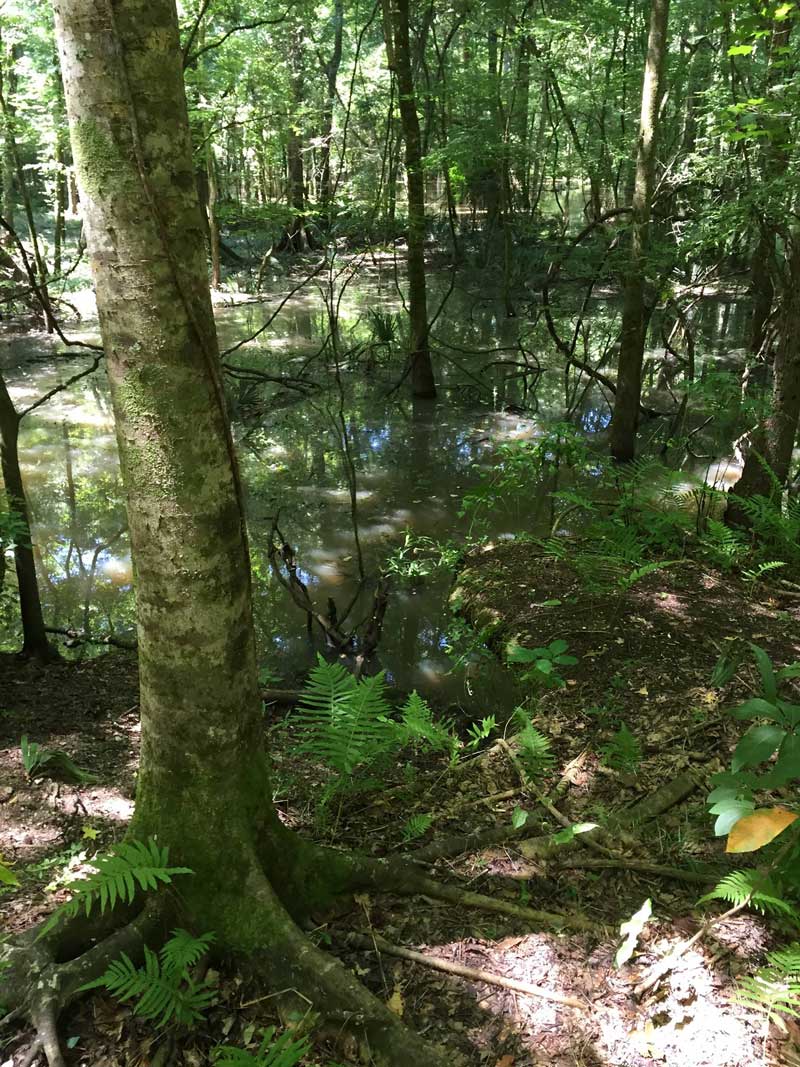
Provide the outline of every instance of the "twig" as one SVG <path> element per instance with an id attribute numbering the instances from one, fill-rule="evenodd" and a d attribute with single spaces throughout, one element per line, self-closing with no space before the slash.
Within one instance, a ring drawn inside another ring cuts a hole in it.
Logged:
<path id="1" fill-rule="evenodd" d="M 409 960 L 442 972 L 500 987 L 583 1011 L 587 1007 L 582 1001 L 559 993 L 480 969 L 472 968 L 456 962 L 446 960 L 393 944 L 376 934 L 370 937 L 359 934 L 351 934 L 348 939 L 362 948 L 377 950 L 396 957 Z"/>

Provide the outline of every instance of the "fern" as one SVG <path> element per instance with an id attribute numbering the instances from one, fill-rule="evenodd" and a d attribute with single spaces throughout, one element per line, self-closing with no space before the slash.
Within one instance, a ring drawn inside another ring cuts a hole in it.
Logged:
<path id="1" fill-rule="evenodd" d="M 183 867 L 168 867 L 169 851 L 167 847 L 160 848 L 152 837 L 148 842 L 133 841 L 120 843 L 112 851 L 93 860 L 94 870 L 87 877 L 67 884 L 66 888 L 73 893 L 72 898 L 53 912 L 41 930 L 39 938 L 50 931 L 59 921 L 77 916 L 82 909 L 87 916 L 99 900 L 101 915 L 107 907 L 112 908 L 118 903 L 131 904 L 139 888 L 143 892 L 155 890 L 161 885 L 170 883 L 175 875 L 193 873 L 190 869 Z"/>
<path id="2" fill-rule="evenodd" d="M 760 563 L 757 567 L 745 570 L 742 573 L 744 578 L 748 581 L 758 581 L 766 574 L 786 566 L 784 561 L 773 560 Z"/>
<path id="3" fill-rule="evenodd" d="M 83 986 L 82 990 L 105 988 L 122 1003 L 136 999 L 134 1014 L 148 1020 L 157 1020 L 157 1026 L 162 1027 L 173 1020 L 180 1025 L 190 1026 L 198 1022 L 212 1002 L 215 992 L 206 982 L 197 984 L 190 976 L 190 970 L 207 950 L 215 937 L 211 932 L 194 939 L 186 930 L 177 929 L 158 955 L 145 946 L 143 967 L 138 968 L 124 952 L 120 959 L 111 963 L 104 974 L 94 981 Z"/>
<path id="4" fill-rule="evenodd" d="M 796 942 L 783 949 L 768 953 L 766 966 L 758 970 L 754 976 L 748 976 L 740 979 L 735 999 L 749 1008 L 765 1012 L 769 1018 L 778 1015 L 800 1018 L 800 945 Z"/>
<path id="5" fill-rule="evenodd" d="M 632 773 L 637 771 L 642 759 L 642 751 L 640 742 L 628 728 L 626 724 L 622 723 L 618 731 L 605 746 L 600 749 L 604 765 L 614 770 Z"/>
<path id="6" fill-rule="evenodd" d="M 386 688 L 383 671 L 374 677 L 358 680 L 339 663 L 327 663 L 320 654 L 316 667 L 310 673 L 295 715 L 301 738 L 301 750 L 345 777 L 350 777 L 359 766 L 373 762 L 390 748 L 397 735 L 396 724 L 389 719 L 390 707 L 386 697 Z"/>
<path id="7" fill-rule="evenodd" d="M 436 751 L 453 751 L 456 742 L 449 723 L 437 723 L 433 721 L 433 716 L 430 706 L 414 689 L 400 710 L 400 736 L 404 743 L 416 744 L 423 741 Z"/>
<path id="8" fill-rule="evenodd" d="M 554 764 L 554 757 L 550 740 L 536 728 L 523 708 L 516 708 L 515 717 L 522 727 L 516 737 L 523 766 L 531 778 L 537 778 L 551 771 Z"/>
<path id="9" fill-rule="evenodd" d="M 431 815 L 426 813 L 422 813 L 410 817 L 405 824 L 403 828 L 403 840 L 408 842 L 423 836 L 432 825 L 433 819 Z"/>
<path id="10" fill-rule="evenodd" d="M 699 903 L 715 900 L 722 900 L 734 907 L 740 907 L 747 904 L 763 914 L 785 915 L 795 918 L 800 918 L 795 907 L 781 896 L 780 892 L 769 877 L 757 870 L 737 870 L 725 876 L 711 891 L 700 898 Z"/>
<path id="11" fill-rule="evenodd" d="M 297 1067 L 310 1051 L 310 1043 L 307 1037 L 295 1039 L 288 1030 L 279 1037 L 275 1038 L 275 1027 L 270 1027 L 263 1032 L 263 1037 L 257 1050 L 253 1052 L 233 1046 L 223 1046 L 216 1051 L 213 1062 L 216 1067 Z"/>

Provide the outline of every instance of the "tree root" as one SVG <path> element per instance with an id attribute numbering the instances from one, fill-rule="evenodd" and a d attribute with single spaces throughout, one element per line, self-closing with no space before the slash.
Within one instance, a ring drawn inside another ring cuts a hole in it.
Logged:
<path id="1" fill-rule="evenodd" d="M 73 951 L 76 941 L 83 947 L 88 943 L 88 928 L 84 916 L 37 939 L 37 930 L 28 931 L 16 941 L 3 946 L 0 957 L 7 965 L 0 979 L 0 999 L 12 1009 L 2 1022 L 27 1018 L 34 1028 L 35 1038 L 21 1066 L 32 1064 L 40 1053 L 44 1054 L 49 1067 L 66 1067 L 58 1035 L 58 1019 L 63 1010 L 79 996 L 83 985 L 102 975 L 110 962 L 124 952 L 135 959 L 141 956 L 146 938 L 164 927 L 160 909 L 148 908 L 130 922 L 126 923 L 83 953 L 58 963 L 61 957 Z M 117 923 L 125 923 L 126 916 L 123 912 L 117 919 Z M 109 926 L 101 921 L 99 927 Z"/>
<path id="2" fill-rule="evenodd" d="M 565 1006 L 585 1011 L 585 1004 L 581 1001 L 556 992 L 513 979 L 507 978 L 482 969 L 471 968 L 456 962 L 426 955 L 420 952 L 395 945 L 374 933 L 370 937 L 355 933 L 348 935 L 347 941 L 361 948 L 378 951 L 400 958 L 410 960 L 436 970 L 466 978 L 472 981 L 486 983 Z"/>
<path id="3" fill-rule="evenodd" d="M 655 864 L 622 857 L 596 858 L 578 856 L 564 860 L 557 865 L 557 871 L 565 870 L 586 869 L 594 870 L 607 869 L 627 870 L 687 883 L 707 885 L 717 883 L 723 873 L 704 872 Z"/>

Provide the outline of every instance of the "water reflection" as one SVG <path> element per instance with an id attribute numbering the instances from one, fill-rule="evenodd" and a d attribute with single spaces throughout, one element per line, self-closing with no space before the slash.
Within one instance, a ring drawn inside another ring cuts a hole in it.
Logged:
<path id="1" fill-rule="evenodd" d="M 396 386 L 399 372 L 376 339 L 376 314 L 396 316 L 400 308 L 389 271 L 382 267 L 346 290 L 341 302 L 342 351 L 360 346 L 360 360 L 343 368 L 344 393 L 322 389 L 300 403 L 291 391 L 267 394 L 245 381 L 230 382 L 231 402 L 247 491 L 256 589 L 255 610 L 263 663 L 290 682 L 303 675 L 321 644 L 309 642 L 305 619 L 270 573 L 266 543 L 274 516 L 296 551 L 301 577 L 321 607 L 332 597 L 342 606 L 364 587 L 354 612 L 367 609 L 381 563 L 409 530 L 438 539 L 464 535 L 468 520 L 459 516 L 462 498 L 493 465 L 498 444 L 538 437 L 572 406 L 586 434 L 603 435 L 611 414 L 602 393 L 588 387 L 573 401 L 565 392 L 564 372 L 534 323 L 500 316 L 494 300 L 479 301 L 458 288 L 434 333 L 448 345 L 437 348 L 442 398 L 436 403 L 411 403 Z M 130 633 L 133 626 L 133 598 L 122 491 L 105 376 L 101 373 L 76 384 L 23 421 L 20 446 L 24 475 L 31 501 L 46 618 L 53 626 Z M 455 668 L 447 650 L 453 644 L 453 621 L 446 606 L 449 578 L 394 586 L 386 616 L 379 660 L 397 686 L 439 692 L 446 701 L 465 698 L 464 664 Z M 302 373 L 321 382 L 326 368 L 309 360 L 329 332 L 329 321 L 322 295 L 310 288 L 292 298 L 265 334 L 236 352 L 237 363 L 279 375 Z M 55 356 L 41 338 L 12 340 L 2 355 L 14 401 L 28 403 L 76 371 L 77 361 Z M 499 537 L 515 532 L 547 533 L 553 518 L 549 483 L 533 487 L 523 511 L 488 515 L 488 532 Z M 698 360 L 717 351 L 741 325 L 730 305 L 709 304 L 696 309 Z M 473 356 L 475 350 L 512 348 L 520 343 L 540 355 L 544 370 L 532 403 L 516 370 L 489 355 Z M 218 323 L 222 348 L 259 328 L 271 307 L 254 303 L 219 310 Z M 503 696 L 502 672 L 490 662 L 477 673 L 471 704 L 494 710 Z M 354 532 L 349 467 L 342 446 L 342 419 L 356 476 L 355 496 L 358 542 Z M 612 329 L 617 312 L 599 299 L 592 307 L 601 332 Z M 359 550 L 369 580 L 361 584 Z M 13 648 L 17 639 L 9 632 L 4 643 Z M 401 317 L 390 328 L 402 335 Z M 479 372 L 487 363 L 495 364 L 483 378 Z"/>

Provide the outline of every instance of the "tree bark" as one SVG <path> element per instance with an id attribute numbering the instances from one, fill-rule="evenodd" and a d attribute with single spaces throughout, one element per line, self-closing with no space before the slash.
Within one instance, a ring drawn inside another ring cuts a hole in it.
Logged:
<path id="1" fill-rule="evenodd" d="M 741 476 L 729 494 L 726 523 L 747 525 L 746 515 L 737 500 L 756 496 L 779 497 L 788 479 L 800 416 L 800 231 L 795 231 L 788 242 L 786 279 L 783 289 L 778 341 L 774 361 L 771 411 L 764 424 L 753 436 Z"/>
<path id="2" fill-rule="evenodd" d="M 408 243 L 407 264 L 409 295 L 411 381 L 413 395 L 422 398 L 435 398 L 436 390 L 428 337 L 427 292 L 424 253 L 425 231 L 425 194 L 420 130 L 411 60 L 409 20 L 409 0 L 383 0 L 384 31 L 388 62 L 397 79 L 400 113 L 404 139 L 408 195 Z"/>
<path id="3" fill-rule="evenodd" d="M 628 461 L 634 458 L 641 391 L 642 367 L 647 325 L 646 302 L 646 277 L 652 198 L 654 186 L 658 127 L 658 112 L 668 45 L 669 0 L 652 0 L 646 62 L 643 82 L 632 218 L 631 248 L 625 284 L 616 396 L 610 434 L 610 452 L 617 461 Z"/>
<path id="4" fill-rule="evenodd" d="M 36 571 L 28 507 L 19 463 L 18 440 L 20 417 L 15 408 L 3 379 L 0 374 L 0 462 L 7 504 L 19 521 L 23 534 L 15 543 L 14 554 L 23 636 L 22 655 L 46 662 L 58 657 L 48 639 L 45 629 Z"/>
<path id="5" fill-rule="evenodd" d="M 73 147 L 80 182 L 127 502 L 137 604 L 142 754 L 131 834 L 140 839 L 155 835 L 173 859 L 195 872 L 181 887 L 181 921 L 194 931 L 215 930 L 219 951 L 244 956 L 283 995 L 294 989 L 310 1008 L 353 1022 L 381 1065 L 444 1064 L 444 1059 L 406 1029 L 337 962 L 313 947 L 290 918 L 326 898 L 343 864 L 334 852 L 323 866 L 316 851 L 282 828 L 272 805 L 257 674 L 250 571 L 241 488 L 222 386 L 206 269 L 202 219 L 194 175 L 174 0 L 53 0 Z"/>
<path id="6" fill-rule="evenodd" d="M 330 22 L 334 37 L 331 55 L 323 67 L 325 77 L 326 93 L 322 116 L 321 131 L 320 201 L 323 213 L 328 215 L 331 204 L 332 189 L 331 172 L 331 143 L 338 74 L 342 59 L 343 45 L 344 0 L 335 0 Z"/>

